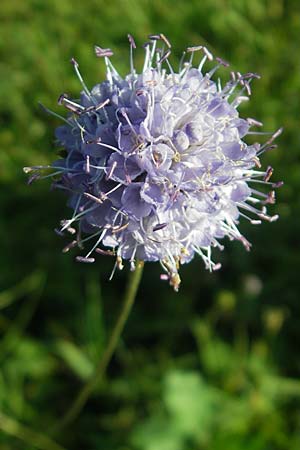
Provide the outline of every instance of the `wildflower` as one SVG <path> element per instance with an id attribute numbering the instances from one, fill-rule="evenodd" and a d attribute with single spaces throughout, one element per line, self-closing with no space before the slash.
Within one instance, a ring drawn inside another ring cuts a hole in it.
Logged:
<path id="1" fill-rule="evenodd" d="M 221 264 L 212 261 L 212 247 L 224 248 L 219 241 L 225 237 L 241 241 L 248 251 L 251 245 L 237 227 L 241 216 L 258 225 L 264 219 L 273 222 L 278 216 L 269 216 L 265 206 L 275 201 L 274 189 L 281 183 L 271 183 L 272 169 L 260 170 L 259 156 L 265 151 L 274 147 L 273 142 L 282 130 L 275 132 L 263 146 L 258 143 L 248 145 L 243 138 L 250 134 L 265 134 L 249 131 L 262 124 L 253 119 L 239 118 L 238 106 L 249 98 L 251 81 L 259 76 L 253 73 L 242 74 L 231 72 L 229 81 L 223 86 L 211 79 L 217 68 L 229 65 L 218 57 L 213 68 L 207 72 L 202 69 L 207 60 L 212 61 L 213 55 L 203 46 L 187 48 L 177 72 L 173 70 L 169 60 L 171 45 L 163 34 L 149 36 L 150 41 L 144 45 L 145 53 L 144 67 L 141 73 L 136 73 L 132 53 L 137 46 L 130 35 L 130 73 L 125 78 L 121 77 L 111 62 L 113 51 L 95 46 L 96 56 L 105 60 L 107 79 L 89 90 L 82 79 L 77 61 L 71 61 L 83 88 L 79 100 L 71 100 L 67 94 L 60 95 L 59 101 L 69 112 L 64 124 L 56 129 L 56 137 L 59 144 L 65 148 L 66 156 L 47 167 L 60 177 L 54 181 L 53 186 L 65 190 L 69 196 L 68 204 L 73 210 L 72 218 L 61 222 L 60 233 L 67 231 L 76 236 L 64 251 L 93 241 L 85 256 L 76 257 L 78 261 L 93 263 L 95 252 L 116 256 L 116 267 L 123 268 L 123 260 L 129 260 L 133 271 L 137 260 L 159 261 L 166 273 L 162 276 L 177 290 L 180 283 L 178 271 L 180 264 L 189 262 L 196 254 L 200 255 L 209 270 L 218 270 Z M 33 173 L 33 179 L 40 176 L 41 166 L 24 169 Z M 268 194 L 255 188 L 264 184 L 272 188 Z M 200 53 L 200 64 L 194 68 L 192 59 Z"/>

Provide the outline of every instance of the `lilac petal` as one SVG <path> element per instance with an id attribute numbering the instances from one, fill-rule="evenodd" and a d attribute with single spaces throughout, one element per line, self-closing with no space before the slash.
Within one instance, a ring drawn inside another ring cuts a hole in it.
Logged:
<path id="1" fill-rule="evenodd" d="M 137 165 L 135 157 L 131 157 L 125 158 L 121 155 L 117 153 L 113 153 L 108 160 L 107 164 L 106 173 L 107 178 L 126 184 L 131 183 L 136 177 L 142 173 L 143 169 Z"/>
<path id="2" fill-rule="evenodd" d="M 157 184 L 151 183 L 145 183 L 142 188 L 140 194 L 141 194 L 141 198 L 148 203 L 154 205 L 162 204 L 164 201 L 164 197 L 162 191 L 162 190 Z"/>
<path id="3" fill-rule="evenodd" d="M 144 201 L 141 197 L 141 192 L 142 183 L 133 183 L 128 186 L 125 189 L 122 196 L 123 211 L 130 215 L 132 214 L 135 218 L 139 219 L 147 216 L 151 213 L 152 206 Z"/>
<path id="4" fill-rule="evenodd" d="M 248 132 L 250 127 L 249 123 L 246 120 L 242 119 L 237 119 L 233 122 L 236 127 L 238 131 L 239 135 L 240 138 L 244 137 Z"/>
<path id="5" fill-rule="evenodd" d="M 119 149 L 125 153 L 129 153 L 135 150 L 139 144 L 139 143 L 137 139 L 137 133 L 134 133 L 130 126 L 121 124 L 118 127 L 117 133 L 118 145 Z"/>
<path id="6" fill-rule="evenodd" d="M 232 201 L 237 202 L 241 202 L 245 200 L 251 195 L 251 191 L 247 184 L 244 182 L 239 182 L 241 183 L 236 183 L 236 184 L 232 189 L 231 195 L 230 197 Z"/>
<path id="7" fill-rule="evenodd" d="M 159 144 L 151 146 L 152 158 L 152 162 L 156 168 L 162 171 L 170 168 L 172 162 L 172 158 L 174 155 L 174 150 L 171 149 L 168 145 L 164 144 Z"/>
<path id="8" fill-rule="evenodd" d="M 234 117 L 237 115 L 236 111 L 228 102 L 223 100 L 223 99 L 216 97 L 210 102 L 207 111 L 212 117 L 217 118 L 224 116 L 230 117 Z"/>
<path id="9" fill-rule="evenodd" d="M 201 142 L 203 138 L 203 129 L 202 124 L 198 121 L 194 121 L 196 122 L 191 122 L 186 125 L 185 130 L 186 134 L 188 138 L 192 144 L 199 142 Z"/>
<path id="10" fill-rule="evenodd" d="M 174 135 L 174 143 L 177 148 L 180 151 L 178 152 L 182 152 L 185 150 L 189 147 L 190 143 L 188 136 L 189 135 L 181 130 L 178 130 Z"/>
<path id="11" fill-rule="evenodd" d="M 223 153 L 226 157 L 231 159 L 233 160 L 237 160 L 242 159 L 242 158 L 244 155 L 244 146 L 238 142 L 229 142 L 231 143 L 226 143 L 222 144 L 222 149 Z"/>
<path id="12" fill-rule="evenodd" d="M 84 218 L 85 218 L 86 223 L 95 227 L 102 227 L 107 223 L 107 219 L 111 217 L 111 205 L 109 201 L 107 201 L 102 204 L 98 206 L 93 210 L 85 214 Z"/>
<path id="13" fill-rule="evenodd" d="M 62 125 L 64 126 L 60 126 L 55 129 L 55 136 L 58 141 L 63 145 L 66 147 L 70 148 L 75 147 L 77 140 L 77 135 L 73 133 L 70 127 L 71 126 Z"/>

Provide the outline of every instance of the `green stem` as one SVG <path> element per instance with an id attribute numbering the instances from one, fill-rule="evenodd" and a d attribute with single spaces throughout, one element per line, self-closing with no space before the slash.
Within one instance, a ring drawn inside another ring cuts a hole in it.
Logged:
<path id="1" fill-rule="evenodd" d="M 0 430 L 7 434 L 17 438 L 23 441 L 32 446 L 41 450 L 65 450 L 64 448 L 55 442 L 47 436 L 28 427 L 20 423 L 14 419 L 0 412 Z"/>
<path id="2" fill-rule="evenodd" d="M 122 308 L 105 350 L 95 370 L 95 372 L 91 379 L 85 384 L 77 396 L 69 409 L 58 423 L 51 429 L 51 434 L 55 434 L 64 428 L 76 419 L 85 405 L 94 389 L 102 378 L 116 349 L 118 343 L 134 302 L 143 271 L 143 262 L 139 261 L 134 272 L 131 272 L 126 289 Z"/>

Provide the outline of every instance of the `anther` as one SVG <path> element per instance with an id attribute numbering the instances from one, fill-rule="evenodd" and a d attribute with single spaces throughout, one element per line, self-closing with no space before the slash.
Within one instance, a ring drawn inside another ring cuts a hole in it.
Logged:
<path id="1" fill-rule="evenodd" d="M 263 126 L 263 123 L 256 120 L 257 119 L 250 118 L 248 118 L 246 119 L 249 125 L 252 126 L 259 126 L 259 127 Z"/>
<path id="2" fill-rule="evenodd" d="M 115 256 L 115 253 L 113 251 L 109 250 L 104 250 L 100 248 L 97 248 L 95 249 L 96 253 L 108 256 Z"/>
<path id="3" fill-rule="evenodd" d="M 170 56 L 171 52 L 169 49 L 167 52 L 165 52 L 159 60 L 158 63 L 162 63 L 163 62 Z"/>
<path id="4" fill-rule="evenodd" d="M 275 191 L 270 191 L 267 195 L 266 201 L 265 199 L 262 203 L 265 204 L 275 204 L 276 199 L 275 195 Z"/>
<path id="5" fill-rule="evenodd" d="M 279 188 L 284 185 L 284 182 L 283 181 L 279 181 L 279 182 L 272 183 L 272 187 L 275 188 Z"/>
<path id="6" fill-rule="evenodd" d="M 198 51 L 203 49 L 203 46 L 194 46 L 192 47 L 188 47 L 186 51 L 189 53 Z"/>
<path id="7" fill-rule="evenodd" d="M 116 261 L 116 265 L 119 270 L 122 270 L 124 267 L 121 256 L 117 256 Z"/>
<path id="8" fill-rule="evenodd" d="M 161 40 L 166 44 L 169 49 L 171 48 L 171 45 L 169 41 L 164 34 L 160 33 L 162 34 L 159 35 Z"/>
<path id="9" fill-rule="evenodd" d="M 86 155 L 86 168 L 85 166 L 86 170 L 86 173 L 90 173 L 90 156 L 88 155 Z"/>
<path id="10" fill-rule="evenodd" d="M 69 250 L 75 247 L 76 247 L 77 243 L 77 240 L 74 240 L 71 242 L 62 249 L 62 252 L 65 253 L 69 252 Z"/>
<path id="11" fill-rule="evenodd" d="M 76 233 L 76 229 L 72 227 L 69 227 L 65 230 L 72 235 L 74 235 Z"/>
<path id="12" fill-rule="evenodd" d="M 68 99 L 68 95 L 64 93 L 60 95 L 58 99 L 58 104 L 64 106 L 72 112 L 76 113 L 76 114 L 80 115 L 81 113 L 85 108 L 81 105 L 74 102 L 73 101 Z"/>
<path id="13" fill-rule="evenodd" d="M 96 106 L 93 105 L 86 108 L 85 108 L 84 112 L 86 113 L 94 111 L 97 111 L 101 109 L 105 106 L 110 102 L 110 99 L 106 99 L 105 101 Z"/>
<path id="14" fill-rule="evenodd" d="M 213 56 L 206 47 L 203 47 L 203 51 L 207 57 L 209 61 L 212 61 L 213 60 Z"/>
<path id="15" fill-rule="evenodd" d="M 63 93 L 59 96 L 58 100 L 58 104 L 61 105 L 63 104 L 63 101 L 69 96 L 65 93 Z"/>
<path id="16" fill-rule="evenodd" d="M 250 73 L 247 73 L 241 76 L 245 79 L 254 78 L 259 79 L 262 77 L 258 74 L 249 72 Z"/>
<path id="17" fill-rule="evenodd" d="M 77 262 L 87 263 L 91 264 L 89 263 L 93 263 L 95 262 L 95 258 L 91 257 L 87 257 L 77 256 L 76 259 Z"/>
<path id="18" fill-rule="evenodd" d="M 72 57 L 70 61 L 73 66 L 75 67 L 75 65 L 78 69 L 79 65 L 78 63 L 75 59 L 75 58 Z"/>
<path id="19" fill-rule="evenodd" d="M 273 168 L 270 166 L 268 166 L 266 172 L 266 173 L 263 179 L 264 181 L 268 182 L 272 176 L 273 172 Z"/>
<path id="20" fill-rule="evenodd" d="M 112 232 L 113 234 L 123 231 L 125 229 L 129 226 L 129 222 L 127 222 L 127 223 L 121 226 L 112 227 Z"/>
<path id="21" fill-rule="evenodd" d="M 153 231 L 157 231 L 165 228 L 168 224 L 166 223 L 160 223 L 156 224 L 153 228 Z"/>
<path id="22" fill-rule="evenodd" d="M 158 35 L 150 35 L 147 37 L 151 40 L 155 40 L 153 41 L 159 40 L 161 39 L 161 35 L 157 34 Z"/>
<path id="23" fill-rule="evenodd" d="M 160 279 L 164 281 L 168 281 L 169 280 L 169 276 L 166 274 L 161 274 L 160 277 Z"/>
<path id="24" fill-rule="evenodd" d="M 35 170 L 37 170 L 33 167 L 23 167 L 23 171 L 26 175 L 27 174 Z"/>
<path id="25" fill-rule="evenodd" d="M 38 174 L 33 174 L 32 177 L 31 175 L 27 181 L 27 184 L 30 185 L 35 181 L 41 178 L 42 177 Z"/>
<path id="26" fill-rule="evenodd" d="M 230 65 L 228 62 L 219 57 L 216 57 L 216 61 L 220 64 L 225 67 L 229 67 Z"/>
<path id="27" fill-rule="evenodd" d="M 257 168 L 261 168 L 261 164 L 259 159 L 256 155 L 254 158 L 253 156 L 253 160 L 255 164 L 255 165 Z"/>
<path id="28" fill-rule="evenodd" d="M 57 235 L 62 236 L 64 236 L 64 234 L 59 228 L 55 228 L 54 231 Z"/>
<path id="29" fill-rule="evenodd" d="M 269 144 L 273 142 L 276 138 L 282 134 L 283 130 L 282 126 L 281 128 L 280 128 L 271 136 L 270 140 L 267 141 L 267 144 Z"/>
<path id="30" fill-rule="evenodd" d="M 134 39 L 131 34 L 128 34 L 128 39 L 131 46 L 135 49 L 136 49 L 136 45 Z"/>
<path id="31" fill-rule="evenodd" d="M 104 49 L 96 45 L 94 47 L 95 53 L 97 57 L 109 57 L 113 55 L 113 54 L 112 50 L 108 48 Z"/>

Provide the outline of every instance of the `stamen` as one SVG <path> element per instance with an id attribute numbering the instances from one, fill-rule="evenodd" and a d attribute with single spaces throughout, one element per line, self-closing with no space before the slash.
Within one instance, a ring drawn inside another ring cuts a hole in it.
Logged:
<path id="1" fill-rule="evenodd" d="M 35 181 L 41 178 L 42 177 L 38 174 L 34 174 L 30 176 L 27 181 L 27 184 L 30 185 Z"/>
<path id="2" fill-rule="evenodd" d="M 166 60 L 167 60 L 171 53 L 171 50 L 167 50 L 169 51 L 165 52 L 159 60 L 158 63 L 160 64 Z"/>
<path id="3" fill-rule="evenodd" d="M 124 186 L 121 183 L 117 185 L 109 191 L 105 193 L 104 194 L 103 192 L 101 197 L 104 201 L 108 196 L 109 195 L 118 189 L 122 186 Z"/>
<path id="4" fill-rule="evenodd" d="M 246 119 L 249 125 L 252 126 L 256 126 L 260 127 L 263 126 L 263 123 L 256 120 L 257 119 L 250 118 L 248 118 Z"/>
<path id="5" fill-rule="evenodd" d="M 202 73 L 202 69 L 207 59 L 207 55 L 204 55 L 204 56 L 201 60 L 198 67 L 198 71 L 201 73 Z"/>
<path id="6" fill-rule="evenodd" d="M 107 175 L 106 176 L 106 180 L 108 180 L 112 177 L 113 173 L 115 170 L 117 166 L 117 162 L 115 161 L 114 161 Z"/>
<path id="7" fill-rule="evenodd" d="M 72 112 L 73 112 L 76 114 L 80 115 L 81 113 L 85 108 L 81 105 L 69 99 L 68 98 L 67 94 L 64 93 L 60 95 L 58 99 L 58 104 L 64 106 Z"/>
<path id="8" fill-rule="evenodd" d="M 110 103 L 110 99 L 106 99 L 106 100 L 96 106 L 97 105 L 93 105 L 88 107 L 84 109 L 83 113 L 95 112 L 103 108 L 109 103 Z"/>
<path id="9" fill-rule="evenodd" d="M 142 72 L 145 72 L 148 67 L 149 67 L 149 62 L 151 65 L 152 59 L 151 57 L 150 59 L 151 52 L 150 54 L 150 49 L 149 47 L 150 43 L 145 43 L 143 47 L 145 48 L 145 57 L 144 64 Z"/>
<path id="10" fill-rule="evenodd" d="M 273 145 L 265 145 L 260 148 L 259 152 L 257 152 L 257 155 L 258 157 L 262 155 L 260 154 L 266 153 L 264 152 L 270 151 L 277 148 L 278 146 L 275 144 L 271 144 Z"/>
<path id="11" fill-rule="evenodd" d="M 231 102 L 232 107 L 237 108 L 241 103 L 245 101 L 249 101 L 249 97 L 243 96 L 238 96 L 233 100 L 232 104 Z"/>
<path id="12" fill-rule="evenodd" d="M 93 99 L 90 92 L 85 83 L 79 71 L 79 65 L 77 61 L 73 58 L 71 58 L 71 63 L 73 66 L 75 70 L 77 76 L 84 90 L 88 96 L 89 97 L 92 99 Z"/>
<path id="13" fill-rule="evenodd" d="M 84 192 L 84 196 L 100 204 L 103 204 L 103 200 L 102 199 L 91 194 L 87 192 Z"/>
<path id="14" fill-rule="evenodd" d="M 129 226 L 129 222 L 125 223 L 124 225 L 120 226 L 112 227 L 112 232 L 113 234 L 118 233 L 124 230 Z"/>
<path id="15" fill-rule="evenodd" d="M 136 49 L 136 45 L 134 40 L 132 36 L 129 34 L 128 33 L 128 37 L 130 45 L 130 68 L 131 74 L 134 74 L 135 72 L 133 61 L 133 49 Z"/>
<path id="16" fill-rule="evenodd" d="M 102 142 L 101 143 L 101 138 L 100 137 L 96 139 L 98 140 L 92 141 L 86 141 L 86 143 L 94 143 L 100 146 L 102 146 L 110 149 L 120 154 L 122 154 L 121 150 L 118 149 L 118 148 L 108 144 L 106 144 Z"/>
<path id="17" fill-rule="evenodd" d="M 73 122 L 58 114 L 44 106 L 42 103 L 38 102 L 39 105 L 42 110 L 47 113 L 61 120 L 71 126 L 73 126 Z"/>
<path id="18" fill-rule="evenodd" d="M 282 126 L 281 128 L 280 128 L 274 133 L 270 139 L 271 140 L 268 140 L 266 144 L 270 144 L 278 137 L 282 134 L 283 130 Z"/>

